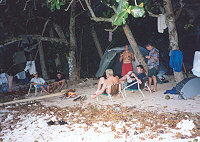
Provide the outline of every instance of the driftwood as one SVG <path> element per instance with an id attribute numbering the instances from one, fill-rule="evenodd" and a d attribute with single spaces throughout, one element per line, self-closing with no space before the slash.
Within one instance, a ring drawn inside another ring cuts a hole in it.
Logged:
<path id="1" fill-rule="evenodd" d="M 49 98 L 53 97 L 62 96 L 63 95 L 65 91 L 61 91 L 63 92 L 60 92 L 53 94 L 48 95 L 40 96 L 37 97 L 24 99 L 11 101 L 10 102 L 0 103 L 0 106 L 6 105 L 10 105 L 13 104 L 26 102 L 38 100 Z"/>

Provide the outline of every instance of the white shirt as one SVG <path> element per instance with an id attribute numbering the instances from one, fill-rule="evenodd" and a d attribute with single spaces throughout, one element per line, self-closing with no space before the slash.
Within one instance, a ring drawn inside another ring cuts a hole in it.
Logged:
<path id="1" fill-rule="evenodd" d="M 33 83 L 42 84 L 42 86 L 45 82 L 45 80 L 39 77 L 37 78 L 35 78 L 35 77 L 31 79 L 32 84 Z M 36 87 L 38 85 L 33 85 Z"/>

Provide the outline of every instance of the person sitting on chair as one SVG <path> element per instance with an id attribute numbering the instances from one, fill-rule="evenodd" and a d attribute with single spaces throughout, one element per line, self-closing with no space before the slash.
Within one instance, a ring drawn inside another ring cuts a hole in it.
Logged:
<path id="1" fill-rule="evenodd" d="M 118 89 L 119 85 L 113 85 L 115 86 L 111 87 L 110 92 L 108 92 L 108 88 L 107 87 L 114 84 L 119 84 L 119 77 L 117 76 L 113 76 L 113 70 L 111 69 L 107 69 L 106 72 L 106 78 L 102 77 L 101 77 L 99 81 L 98 86 L 96 93 L 96 95 L 92 95 L 91 98 L 93 98 L 93 99 L 102 94 L 110 94 L 114 95 L 114 94 L 118 96 L 119 94 L 118 95 L 119 87 Z"/>
<path id="2" fill-rule="evenodd" d="M 65 84 L 65 79 L 64 78 L 60 72 L 57 73 L 57 78 L 55 79 L 52 91 L 53 94 L 54 92 L 59 85 L 60 85 L 59 91 L 61 92 L 61 91 Z"/>
<path id="3" fill-rule="evenodd" d="M 143 82 L 143 80 L 146 76 L 144 72 L 144 67 L 142 65 L 138 65 L 137 67 L 137 71 L 138 75 L 136 77 L 135 73 L 134 73 L 131 71 L 126 74 L 126 75 L 119 79 L 120 83 L 122 84 L 126 81 L 128 84 L 129 85 L 137 81 L 140 83 L 138 84 L 142 84 Z M 138 85 L 136 84 L 132 86 L 131 85 L 130 89 L 138 89 Z"/>
<path id="4" fill-rule="evenodd" d="M 42 78 L 38 77 L 38 73 L 36 72 L 32 75 L 34 75 L 34 78 L 31 79 L 31 84 L 38 88 L 39 88 L 44 92 L 48 94 L 49 94 L 50 87 L 48 87 L 50 86 L 45 84 L 45 80 Z"/>

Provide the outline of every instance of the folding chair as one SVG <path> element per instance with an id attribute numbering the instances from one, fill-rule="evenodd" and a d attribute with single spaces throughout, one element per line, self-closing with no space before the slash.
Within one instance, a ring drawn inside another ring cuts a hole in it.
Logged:
<path id="1" fill-rule="evenodd" d="M 119 83 L 115 83 L 117 84 L 113 84 L 106 87 L 106 90 L 107 88 L 109 93 L 104 95 L 108 95 L 109 99 L 113 102 L 112 95 L 111 96 L 112 92 L 112 88 L 116 86 L 118 87 L 118 91 L 114 93 L 116 94 L 120 93 L 123 97 L 124 100 L 125 98 L 125 97 L 123 93 L 121 91 L 121 84 Z M 97 100 L 98 102 L 98 98 L 97 96 Z"/>
<path id="2" fill-rule="evenodd" d="M 40 90 L 41 95 L 43 91 L 39 89 L 30 83 L 29 92 L 28 90 L 28 95 L 26 96 L 29 96 L 31 88 L 32 88 L 32 85 L 35 89 L 35 96 L 37 96 L 37 91 Z"/>
<path id="3" fill-rule="evenodd" d="M 138 81 L 137 81 L 125 87 L 124 86 L 123 93 L 124 91 L 124 96 L 126 96 L 126 90 L 139 90 L 143 96 L 144 97 L 145 97 L 142 91 L 146 86 L 151 94 L 152 93 L 148 85 L 147 86 L 148 78 L 149 77 L 144 77 L 143 82 L 141 85 Z M 138 88 L 139 89 L 130 89 L 128 88 L 134 85 L 137 84 Z"/>

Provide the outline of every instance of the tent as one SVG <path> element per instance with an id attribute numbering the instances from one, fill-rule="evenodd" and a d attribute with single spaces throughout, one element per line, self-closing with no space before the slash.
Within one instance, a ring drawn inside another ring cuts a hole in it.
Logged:
<path id="1" fill-rule="evenodd" d="M 200 78 L 198 77 L 194 77 L 190 78 L 187 78 L 183 80 L 176 85 L 176 90 L 179 95 L 180 100 L 181 98 L 186 99 L 192 98 L 198 95 L 200 95 L 200 88 L 199 86 L 200 82 Z"/>
<path id="2" fill-rule="evenodd" d="M 97 78 L 103 76 L 105 72 L 106 69 L 110 68 L 114 70 L 114 74 L 120 76 L 121 76 L 122 62 L 119 61 L 120 56 L 120 52 L 121 53 L 125 50 L 125 46 L 121 47 L 118 47 L 107 50 L 104 54 L 101 60 L 98 71 L 97 70 L 96 76 Z M 159 66 L 159 72 L 158 74 L 159 76 L 162 75 L 168 71 L 168 69 L 164 66 L 161 63 Z M 138 46 L 141 52 L 144 57 L 149 54 L 149 51 L 147 49 L 140 46 Z M 140 64 L 139 63 L 135 55 L 136 54 L 134 54 L 135 60 L 135 62 L 133 62 L 133 71 L 136 72 L 136 66 Z M 129 50 L 134 53 L 135 52 L 133 50 L 129 44 Z M 147 60 L 145 57 L 145 61 L 147 62 Z"/>

